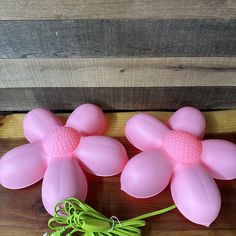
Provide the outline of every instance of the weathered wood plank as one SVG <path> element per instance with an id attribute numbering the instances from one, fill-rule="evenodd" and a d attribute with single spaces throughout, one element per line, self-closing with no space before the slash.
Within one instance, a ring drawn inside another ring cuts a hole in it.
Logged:
<path id="1" fill-rule="evenodd" d="M 192 19 L 186 20 L 182 19 L 176 20 L 138 20 L 74 20 L 30 21 L 0 21 L 0 58 L 53 58 L 76 57 L 208 57 L 218 56 L 223 57 L 236 55 L 236 20 L 212 20 Z"/>
<path id="2" fill-rule="evenodd" d="M 59 88 L 4 88 L 0 89 L 0 111 L 26 111 L 36 107 L 44 107 L 53 110 L 72 110 L 80 104 L 89 102 L 97 104 L 106 110 L 167 110 L 176 109 L 186 105 L 191 105 L 199 108 L 200 109 L 207 109 L 211 110 L 216 109 L 228 109 L 236 107 L 236 86 L 215 87 L 205 86 L 194 87 L 156 87 L 112 88 Z"/>
<path id="3" fill-rule="evenodd" d="M 160 87 L 197 86 L 236 86 L 236 80 L 235 76 L 236 70 L 236 57 L 220 57 L 198 58 L 200 57 L 188 58 L 182 58 L 76 58 L 42 59 L 0 59 L 0 88 L 38 87 L 130 87 Z"/>
<path id="4" fill-rule="evenodd" d="M 212 135 L 225 136 L 236 139 L 236 110 L 226 110 L 222 111 L 208 111 L 203 113 L 206 119 L 206 134 L 212 137 Z M 0 140 L 6 140 L 5 142 L 7 145 L 7 140 L 16 139 L 17 141 L 24 139 L 23 128 L 23 121 L 25 114 L 13 114 L 9 115 L 0 115 Z M 124 131 L 126 123 L 132 116 L 139 112 L 108 112 L 110 113 L 105 113 L 106 119 L 109 126 L 106 131 L 105 135 L 112 137 L 120 138 L 124 137 Z M 145 113 L 149 114 L 157 118 L 166 123 L 169 118 L 173 113 L 173 112 L 154 111 L 150 112 L 146 111 Z M 58 115 L 64 124 L 70 113 L 60 113 L 56 115 Z M 231 134 L 235 134 L 234 138 Z"/>
<path id="5" fill-rule="evenodd" d="M 88 1 L 84 0 L 40 0 L 42 1 L 34 0 L 29 1 L 27 0 L 0 0 L 0 20 L 21 20 L 50 19 L 115 19 L 119 18 L 123 19 L 138 18 L 179 19 L 204 18 L 213 18 L 230 19 L 236 17 L 236 5 L 234 0 L 221 1 L 219 0 L 202 0 L 198 1 L 190 0 L 179 0 L 175 1 L 171 0 L 162 0 L 158 1 L 152 0 L 135 0 L 137 1 L 129 0 L 92 0 Z"/>

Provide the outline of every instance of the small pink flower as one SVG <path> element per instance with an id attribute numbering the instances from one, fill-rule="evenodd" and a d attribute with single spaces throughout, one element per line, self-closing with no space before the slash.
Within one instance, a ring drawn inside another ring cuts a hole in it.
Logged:
<path id="1" fill-rule="evenodd" d="M 70 116 L 67 121 L 64 127 L 58 118 L 52 113 L 44 109 L 39 108 L 33 110 L 26 115 L 24 121 L 24 133 L 30 144 L 26 144 L 15 148 L 6 153 L 1 159 L 0 164 L 0 183 L 4 186 L 11 189 L 20 189 L 31 185 L 43 178 L 42 191 L 42 198 L 44 206 L 49 213 L 53 214 L 56 203 L 68 197 L 76 197 L 81 200 L 85 200 L 87 193 L 87 182 L 86 177 L 81 168 L 93 174 L 100 176 L 110 176 L 115 175 L 121 172 L 128 159 L 124 147 L 117 141 L 109 137 L 99 136 L 105 130 L 105 118 L 101 109 L 94 105 L 90 104 L 85 104 L 78 107 Z"/>
<path id="2" fill-rule="evenodd" d="M 168 122 L 170 129 L 160 121 L 150 115 L 144 114 L 138 114 L 131 118 L 127 123 L 125 132 L 126 136 L 132 144 L 143 152 L 135 156 L 128 162 L 123 171 L 121 177 L 121 189 L 134 197 L 141 198 L 151 197 L 161 192 L 168 184 L 171 180 L 171 191 L 174 202 L 182 214 L 187 218 L 195 223 L 209 226 L 216 218 L 220 210 L 221 200 L 220 194 L 217 186 L 213 178 L 225 180 L 236 178 L 236 145 L 230 142 L 222 140 L 212 139 L 201 141 L 205 128 L 205 120 L 203 114 L 197 109 L 190 107 L 184 107 L 173 114 Z"/>

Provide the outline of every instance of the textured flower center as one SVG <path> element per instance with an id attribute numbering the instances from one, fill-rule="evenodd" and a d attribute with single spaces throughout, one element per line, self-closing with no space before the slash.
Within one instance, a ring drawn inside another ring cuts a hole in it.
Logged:
<path id="1" fill-rule="evenodd" d="M 186 163 L 194 162 L 200 159 L 201 151 L 202 150 L 201 141 L 199 140 L 191 134 L 186 132 L 180 131 L 170 131 L 166 136 L 163 143 L 165 149 L 169 156 L 177 162 Z"/>
<path id="2" fill-rule="evenodd" d="M 67 127 L 57 127 L 47 134 L 43 141 L 43 147 L 45 151 L 45 152 L 52 156 L 58 157 L 63 156 L 65 156 L 74 152 L 78 145 L 80 141 L 80 137 L 79 133 L 75 130 L 71 128 Z"/>

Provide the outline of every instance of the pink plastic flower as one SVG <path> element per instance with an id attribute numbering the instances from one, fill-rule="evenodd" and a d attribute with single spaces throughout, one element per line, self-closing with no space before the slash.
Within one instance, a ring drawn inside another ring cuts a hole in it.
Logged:
<path id="1" fill-rule="evenodd" d="M 56 203 L 68 197 L 76 197 L 81 200 L 85 200 L 87 193 L 87 182 L 86 177 L 81 168 L 93 174 L 100 176 L 111 176 L 121 172 L 128 159 L 124 147 L 117 141 L 109 137 L 97 136 L 105 130 L 105 118 L 101 109 L 94 105 L 90 104 L 85 104 L 78 107 L 70 116 L 67 121 L 64 127 L 58 118 L 52 113 L 44 109 L 35 109 L 25 115 L 24 124 L 24 133 L 30 144 L 26 144 L 15 148 L 6 153 L 1 159 L 0 164 L 0 183 L 4 186 L 11 189 L 17 189 L 26 187 L 33 184 L 44 177 L 42 187 L 42 197 L 43 203 L 47 211 L 52 215 Z"/>
<path id="2" fill-rule="evenodd" d="M 212 139 L 201 141 L 205 128 L 205 120 L 203 114 L 197 109 L 190 107 L 184 107 L 173 114 L 168 122 L 170 129 L 160 121 L 150 115 L 144 114 L 138 114 L 131 118 L 127 123 L 125 132 L 126 136 L 133 145 L 143 151 L 134 157 L 128 162 L 123 171 L 121 177 L 121 189 L 134 197 L 141 198 L 151 197 L 161 192 L 168 184 L 171 180 L 171 191 L 174 202 L 182 214 L 187 218 L 195 223 L 209 226 L 216 218 L 220 210 L 221 200 L 220 194 L 217 186 L 213 178 L 225 180 L 236 178 L 236 145 L 230 142 L 222 140 Z"/>

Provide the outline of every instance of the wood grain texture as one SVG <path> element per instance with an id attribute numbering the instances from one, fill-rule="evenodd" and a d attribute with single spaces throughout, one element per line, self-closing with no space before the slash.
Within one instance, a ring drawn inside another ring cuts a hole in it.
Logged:
<path id="1" fill-rule="evenodd" d="M 7 58 L 54 58 L 77 57 L 211 57 L 216 56 L 223 57 L 236 55 L 236 19 L 226 20 L 190 19 L 186 20 L 182 19 L 176 20 L 142 20 L 138 19 L 130 20 L 83 20 L 78 20 L 24 21 L 0 21 L 0 58 L 6 59 Z"/>
<path id="2" fill-rule="evenodd" d="M 236 80 L 235 76 L 236 68 L 236 57 L 213 57 L 201 58 L 197 57 L 191 58 L 182 57 L 180 58 L 175 58 L 75 58 L 41 59 L 0 59 L 0 88 L 53 87 L 145 87 L 168 87 L 191 86 L 236 86 Z"/>
<path id="3" fill-rule="evenodd" d="M 0 89 L 0 111 L 27 111 L 36 107 L 44 107 L 53 110 L 72 110 L 80 104 L 87 103 L 92 103 L 100 105 L 104 110 L 171 110 L 179 108 L 183 106 L 189 105 L 197 107 L 200 109 L 228 109 L 236 107 L 236 86 L 225 86 L 220 87 L 201 86 L 197 87 L 155 87 L 114 88 L 61 88 L 4 88 Z"/>
<path id="4" fill-rule="evenodd" d="M 34 0 L 29 1 L 27 0 L 0 0 L 0 20 L 15 20 L 56 19 L 123 19 L 150 18 L 165 19 L 212 18 L 230 19 L 236 17 L 236 4 L 234 0 L 220 1 L 222 0 L 201 0 L 197 1 L 191 0 L 162 0 L 158 1 L 152 0 L 144 0 L 146 1 L 138 0 L 135 1 L 131 0 L 89 0 L 91 1 L 83 0 L 40 0 L 42 1 Z"/>
<path id="5" fill-rule="evenodd" d="M 48 231 L 47 225 L 47 221 L 50 217 L 44 210 L 41 200 L 41 182 L 40 182 L 28 188 L 20 190 L 8 190 L 0 186 L 0 219 L 1 234 L 5 236 L 23 236 L 27 235 L 38 236 Z M 236 226 L 236 202 L 235 198 L 236 190 L 236 181 L 231 181 L 217 182 L 221 192 L 222 202 L 222 207 L 219 215 L 216 221 L 208 228 L 201 226 L 195 225 L 186 219 L 176 210 L 158 217 L 154 217 L 147 220 L 147 224 L 142 230 L 142 236 L 149 236 L 163 235 L 180 236 L 198 235 L 205 236 L 234 236 L 236 231 L 235 224 Z M 170 192 L 169 187 L 159 195 L 155 197 L 143 200 L 134 199 L 120 190 L 119 176 L 106 178 L 102 178 L 91 176 L 87 174 L 89 187 L 87 198 L 86 202 L 93 207 L 107 216 L 115 215 L 120 219 L 125 219 L 166 207 L 173 204 Z"/>
<path id="6" fill-rule="evenodd" d="M 227 110 L 223 111 L 211 111 L 203 112 L 206 120 L 206 133 L 208 136 L 217 135 L 225 135 L 231 137 L 231 133 L 236 133 L 236 110 Z M 4 140 L 8 140 L 12 139 L 21 140 L 24 138 L 23 129 L 23 121 L 25 114 L 12 114 L 8 115 L 0 115 L 0 139 Z M 140 112 L 110 112 L 105 114 L 108 125 L 109 123 L 108 128 L 105 135 L 112 137 L 120 138 L 124 137 L 124 131 L 126 123 L 131 117 Z M 174 112 L 152 111 L 146 111 L 145 113 L 153 116 L 166 123 L 169 118 Z M 56 115 L 58 115 L 64 124 L 70 113 L 60 113 Z"/>
<path id="7" fill-rule="evenodd" d="M 236 232 L 236 180 L 230 181 L 216 181 L 221 192 L 222 202 L 222 207 L 219 215 L 215 222 L 208 228 L 191 223 L 186 219 L 176 210 L 166 214 L 148 219 L 147 224 L 142 230 L 142 236 L 152 236 L 156 235 L 165 236 L 195 236 L 199 235 L 204 236 L 234 236 Z M 36 236 L 41 235 L 47 231 L 47 221 L 50 217 L 45 211 L 41 201 L 41 182 L 30 187 L 20 190 L 10 190 L 0 187 L 0 221 L 1 235 L 8 236 L 22 236 L 29 235 Z M 170 192 L 169 187 L 157 196 L 147 199 L 135 199 L 129 196 L 120 190 L 119 176 L 104 178 L 97 177 L 87 174 L 89 186 L 88 196 L 86 202 L 93 207 L 107 216 L 115 215 L 120 219 L 125 219 L 166 207 L 173 204 Z M 219 138 L 221 134 L 224 134 L 226 139 L 236 142 L 235 117 L 236 110 L 226 111 L 206 112 L 207 124 L 213 133 L 208 133 L 207 137 L 212 138 Z M 7 151 L 26 142 L 22 135 L 18 137 L 19 131 L 15 131 L 16 136 L 10 133 L 7 137 L 0 136 L 0 157 Z M 111 129 L 106 133 L 110 136 L 117 137 L 113 131 L 117 127 L 123 127 L 124 122 L 135 113 L 106 113 Z M 10 116 L 2 116 L 0 122 L 2 125 L 0 129 L 0 135 L 5 130 L 9 129 L 14 130 L 22 119 L 23 115 L 15 114 Z M 130 158 L 138 152 L 123 136 L 117 139 L 121 141 L 128 151 Z M 157 115 L 163 120 L 166 120 L 172 113 L 155 112 L 150 114 Z M 64 119 L 68 114 L 60 114 Z M 232 127 L 231 133 L 229 127 Z"/>

